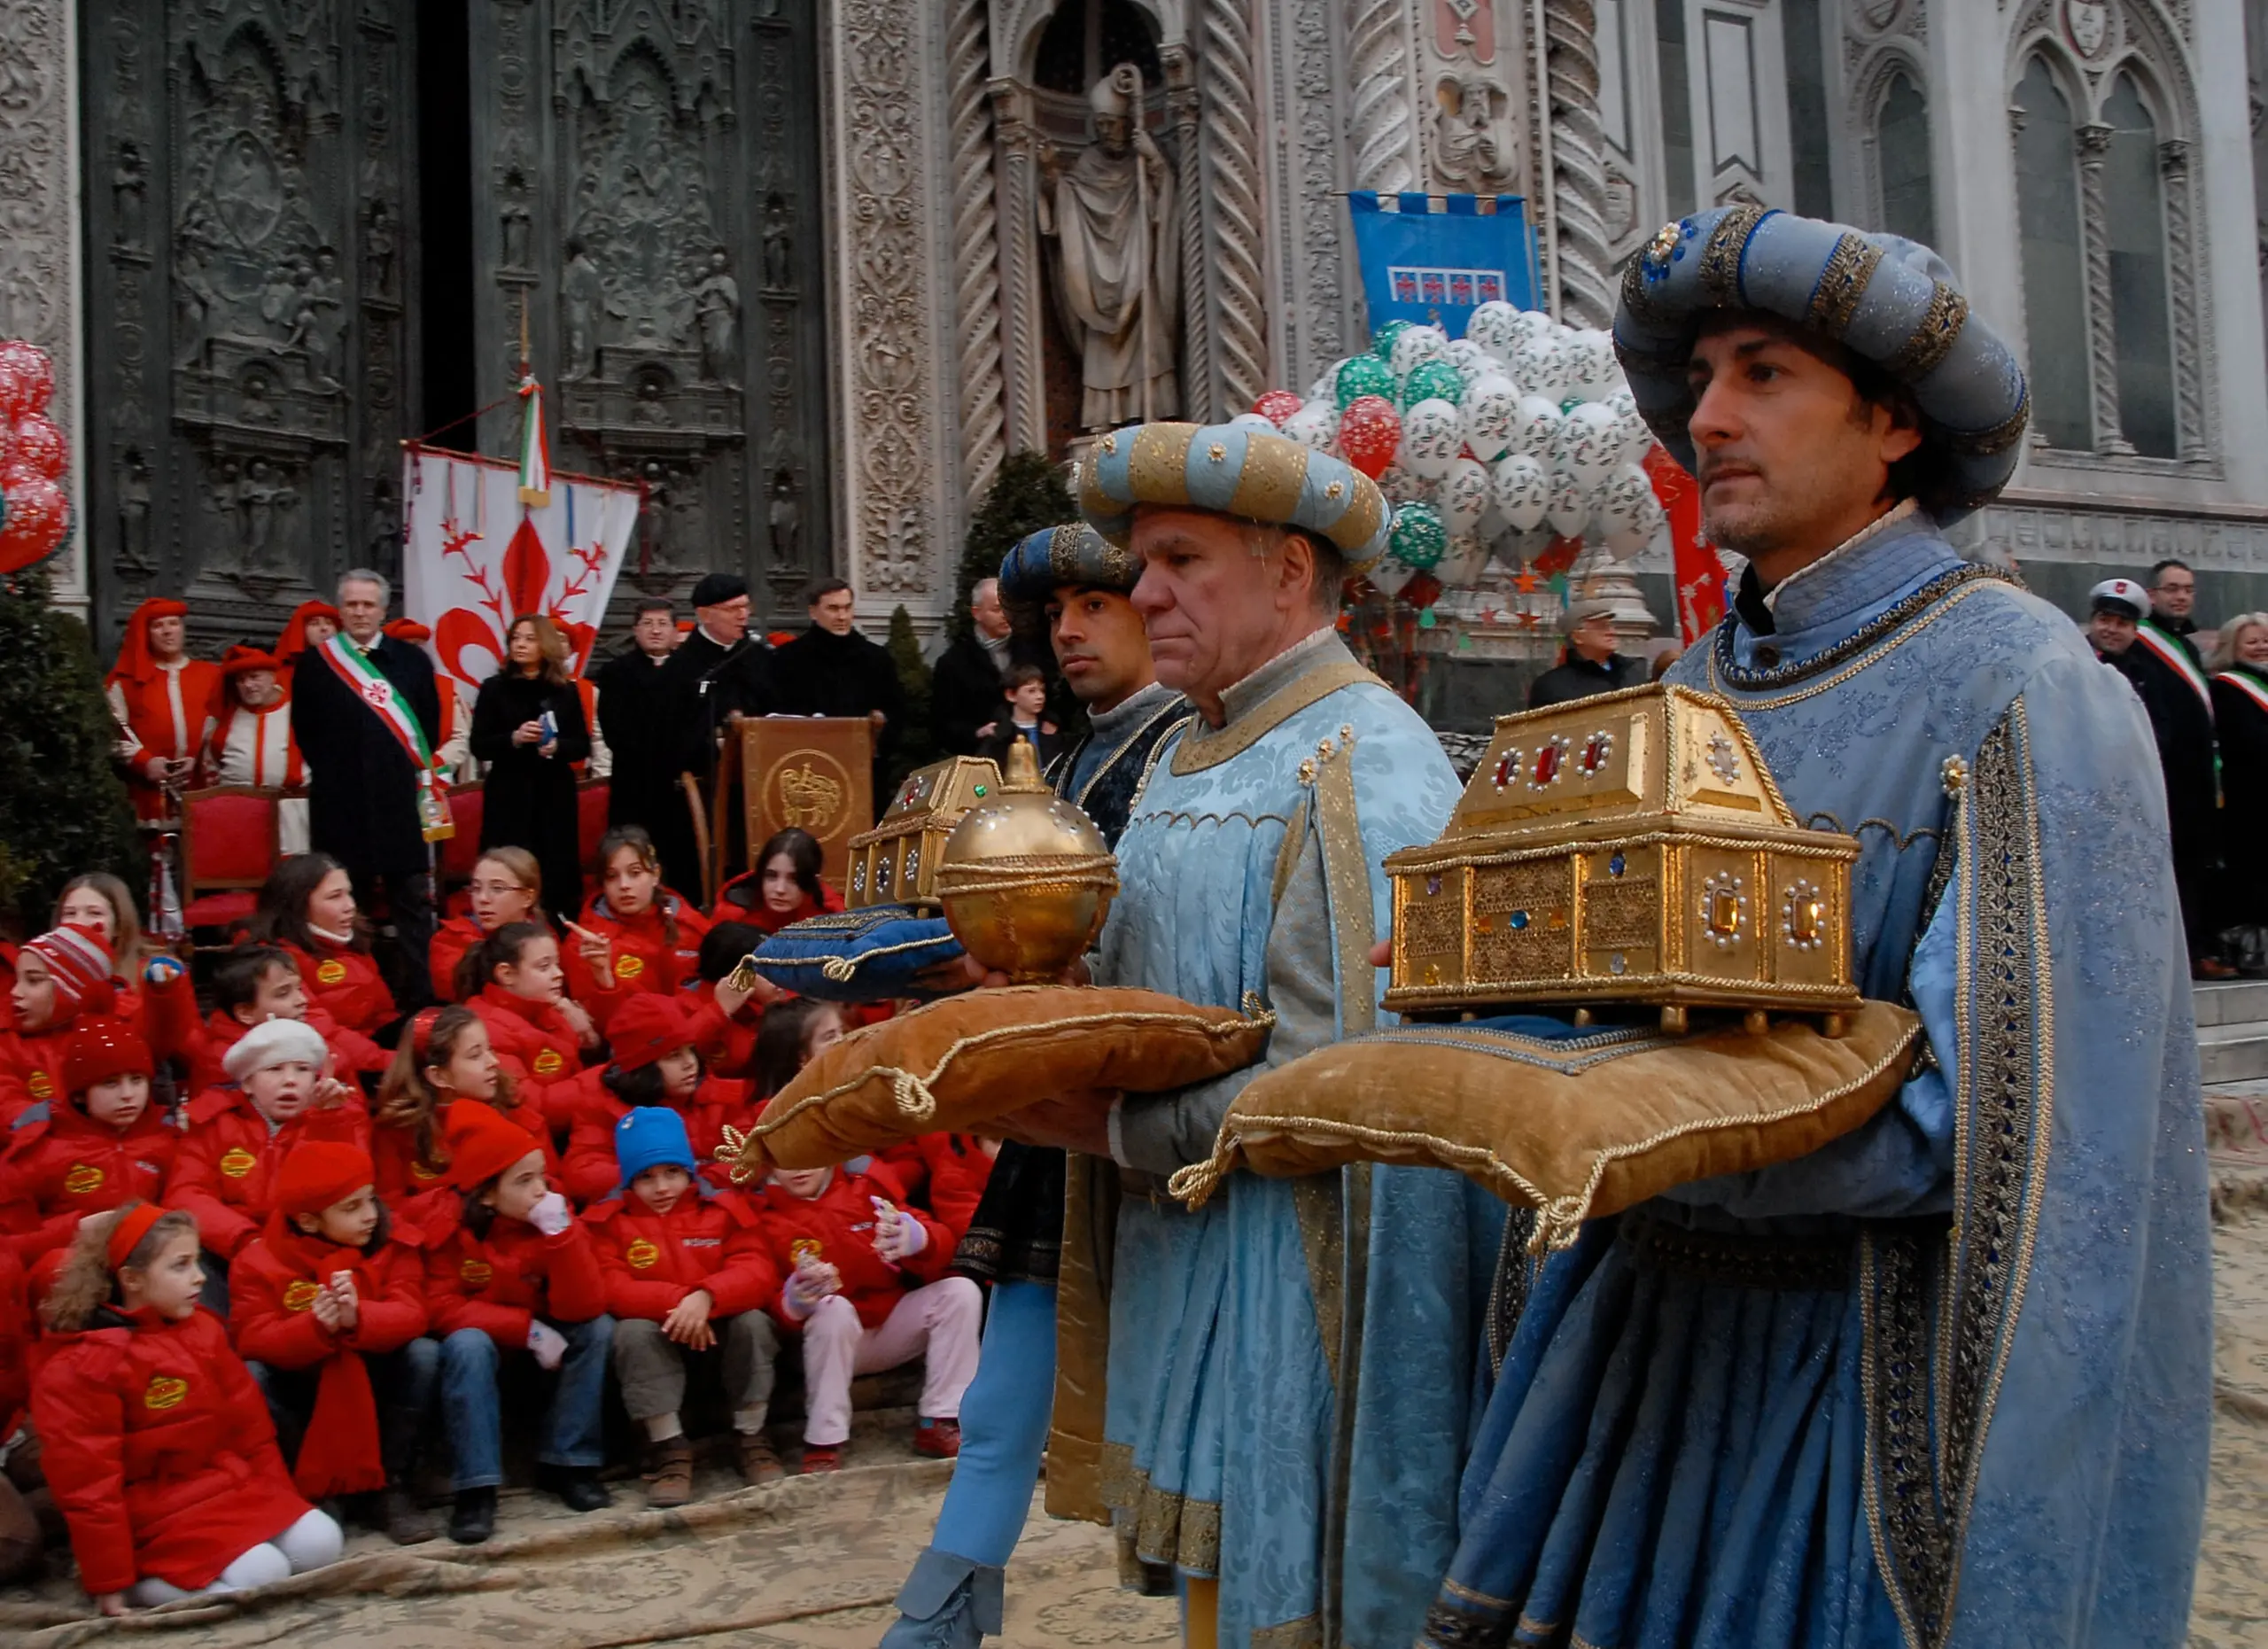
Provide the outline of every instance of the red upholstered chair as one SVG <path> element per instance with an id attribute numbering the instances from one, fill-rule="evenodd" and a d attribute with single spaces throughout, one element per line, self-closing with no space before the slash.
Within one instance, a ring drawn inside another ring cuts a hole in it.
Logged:
<path id="1" fill-rule="evenodd" d="M 603 779 L 586 779 L 578 787 L 578 832 L 579 862 L 587 876 L 595 874 L 598 847 L 607 830 L 610 793 L 609 782 Z"/>
<path id="2" fill-rule="evenodd" d="M 437 868 L 442 891 L 468 883 L 479 857 L 485 800 L 483 782 L 478 781 L 448 787 L 448 798 L 455 835 L 439 844 Z"/>
<path id="3" fill-rule="evenodd" d="M 188 792 L 183 797 L 180 840 L 184 925 L 187 929 L 221 928 L 250 919 L 257 906 L 257 891 L 273 871 L 278 859 L 279 790 L 249 786 L 221 786 Z"/>

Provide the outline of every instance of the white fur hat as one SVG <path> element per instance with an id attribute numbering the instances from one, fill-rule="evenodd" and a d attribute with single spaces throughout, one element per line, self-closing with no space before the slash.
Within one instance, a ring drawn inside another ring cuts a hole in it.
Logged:
<path id="1" fill-rule="evenodd" d="M 241 1084 L 252 1073 L 295 1060 L 314 1066 L 318 1072 L 326 1070 L 330 1062 L 330 1050 L 319 1034 L 301 1021 L 273 1017 L 246 1032 L 225 1054 L 222 1065 L 230 1079 Z"/>

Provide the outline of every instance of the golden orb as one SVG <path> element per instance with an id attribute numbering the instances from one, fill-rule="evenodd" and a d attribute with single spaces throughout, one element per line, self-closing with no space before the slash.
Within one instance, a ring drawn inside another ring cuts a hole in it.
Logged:
<path id="1" fill-rule="evenodd" d="M 1099 933 L 1118 887 L 1115 858 L 1091 819 L 1042 782 L 1030 743 L 1018 738 L 1008 751 L 1006 780 L 992 798 L 967 812 L 946 839 L 935 884 L 953 935 L 980 964 L 1020 984 L 1053 982 L 1087 951 Z"/>

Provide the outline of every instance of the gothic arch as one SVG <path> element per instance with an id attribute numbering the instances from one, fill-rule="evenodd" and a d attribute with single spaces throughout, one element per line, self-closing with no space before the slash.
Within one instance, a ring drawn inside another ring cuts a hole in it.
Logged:
<path id="1" fill-rule="evenodd" d="M 1884 105 L 1895 80 L 1901 75 L 1914 87 L 1935 118 L 1934 89 L 1921 51 L 1913 40 L 1892 35 L 1871 44 L 1852 81 L 1851 119 L 1861 160 L 1863 198 L 1873 222 L 1882 224 L 1885 210 L 1884 183 L 1880 149 L 1880 124 Z"/>
<path id="2" fill-rule="evenodd" d="M 1040 37 L 1065 0 L 999 0 L 994 40 L 1005 47 L 998 61 L 1006 63 L 1015 78 L 1026 85 L 1031 84 Z M 1127 0 L 1134 9 L 1145 14 L 1156 27 L 1161 49 L 1186 39 L 1185 6 L 1177 0 Z"/>

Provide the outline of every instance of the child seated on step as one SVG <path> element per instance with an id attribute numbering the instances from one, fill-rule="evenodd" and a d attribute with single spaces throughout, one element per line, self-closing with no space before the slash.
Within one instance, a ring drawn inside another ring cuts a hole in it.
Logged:
<path id="1" fill-rule="evenodd" d="M 330 1049 L 332 1075 L 353 1085 L 364 1075 L 375 1077 L 385 1070 L 389 1056 L 377 1044 L 361 1033 L 343 1029 L 330 1013 L 313 1005 L 299 967 L 289 952 L 280 945 L 247 944 L 237 946 L 221 959 L 214 975 L 214 1007 L 203 1021 L 184 1033 L 176 1050 L 189 1058 L 190 1068 L 187 1091 L 194 1096 L 229 1081 L 225 1064 L 229 1050 L 251 1030 L 276 1019 L 307 1023 Z"/>
<path id="2" fill-rule="evenodd" d="M 379 1091 L 370 1144 L 381 1196 L 398 1204 L 448 1182 L 448 1150 L 443 1133 L 443 1116 L 454 1102 L 471 1102 L 488 1108 L 522 1130 L 542 1155 L 547 1172 L 555 1179 L 559 1166 L 548 1124 L 537 1108 L 522 1103 L 495 1051 L 485 1021 L 468 1007 L 453 1005 L 422 1009 L 408 1022 Z"/>
<path id="3" fill-rule="evenodd" d="M 358 910 L 348 872 L 327 854 L 312 852 L 282 860 L 262 887 L 252 927 L 257 939 L 285 948 L 299 966 L 314 1007 L 322 1008 L 342 1027 L 370 1037 L 398 1017 L 397 1007 L 371 953 L 369 927 Z"/>
<path id="4" fill-rule="evenodd" d="M 39 1287 L 42 1258 L 67 1250 L 85 1218 L 138 1199 L 157 1200 L 165 1190 L 182 1136 L 168 1116 L 151 1104 L 153 1063 L 148 1045 L 136 1028 L 109 1015 L 82 1015 L 76 1018 L 60 1061 L 59 1085 L 67 1098 L 18 1116 L 0 1161 L 0 1232 Z"/>
<path id="5" fill-rule="evenodd" d="M 555 1139 L 564 1139 L 591 1090 L 583 1078 L 585 1053 L 596 1053 L 602 1042 L 588 1012 L 565 995 L 565 976 L 556 935 L 542 922 L 512 922 L 487 935 L 466 953 L 459 975 L 458 998 L 485 1022 L 501 1065 L 523 1102 L 540 1112 Z"/>
<path id="6" fill-rule="evenodd" d="M 664 1107 L 681 1117 L 704 1178 L 721 1187 L 730 1184 L 727 1171 L 713 1158 L 727 1125 L 745 1131 L 755 1118 L 748 1085 L 707 1076 L 697 1047 L 695 1018 L 671 997 L 647 994 L 633 998 L 618 1010 L 610 1033 L 611 1056 L 597 1092 L 587 1098 L 571 1132 L 563 1172 L 565 1190 L 579 1202 L 594 1202 L 613 1194 L 618 1183 L 616 1129 L 624 1116 L 639 1108 Z"/>

